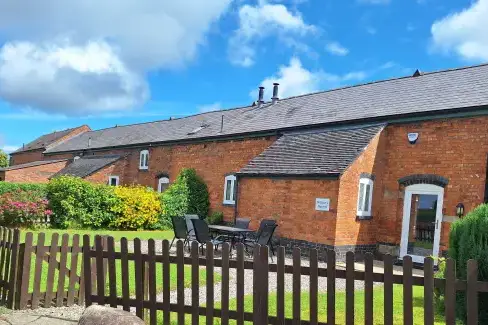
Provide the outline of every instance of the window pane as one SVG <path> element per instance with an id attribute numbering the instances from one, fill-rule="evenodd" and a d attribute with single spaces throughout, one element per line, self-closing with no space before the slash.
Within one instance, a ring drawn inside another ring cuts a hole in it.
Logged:
<path id="1" fill-rule="evenodd" d="M 359 190 L 358 207 L 358 211 L 363 211 L 363 206 L 364 192 L 364 188 L 365 184 L 361 183 L 359 185 Z"/>
<path id="2" fill-rule="evenodd" d="M 146 152 L 145 157 L 145 165 L 143 166 L 148 167 L 148 156 L 149 156 Z"/>
<path id="3" fill-rule="evenodd" d="M 232 180 L 227 180 L 226 183 L 226 188 L 225 199 L 226 201 L 230 201 L 232 197 Z"/>
<path id="4" fill-rule="evenodd" d="M 110 181 L 110 185 L 112 186 L 116 186 L 117 185 L 116 181 L 117 182 L 116 178 L 111 178 Z"/>
<path id="5" fill-rule="evenodd" d="M 370 202 L 370 195 L 371 185 L 366 185 L 366 191 L 364 201 L 364 211 L 370 211 L 369 200 Z"/>

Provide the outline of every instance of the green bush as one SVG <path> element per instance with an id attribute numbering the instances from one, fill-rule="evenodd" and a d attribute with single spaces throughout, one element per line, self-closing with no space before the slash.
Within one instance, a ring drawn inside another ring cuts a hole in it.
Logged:
<path id="1" fill-rule="evenodd" d="M 208 220 L 207 220 L 209 224 L 215 225 L 220 224 L 223 222 L 223 218 L 224 216 L 223 212 L 219 211 L 214 211 L 209 215 Z"/>
<path id="2" fill-rule="evenodd" d="M 47 197 L 49 201 L 49 206 L 53 213 L 51 220 L 51 226 L 58 228 L 78 227 L 89 228 L 107 228 L 112 224 L 116 214 L 111 209 L 118 203 L 118 199 L 114 192 L 113 187 L 102 185 L 96 185 L 75 177 L 63 176 L 51 180 L 47 187 Z"/>
<path id="3" fill-rule="evenodd" d="M 17 190 L 17 191 L 5 193 L 0 196 L 0 223 L 2 226 L 13 227 L 33 227 L 46 221 L 46 219 L 53 213 L 47 208 L 48 204 L 48 201 L 37 193 L 28 191 Z"/>
<path id="4" fill-rule="evenodd" d="M 46 184 L 40 184 L 20 183 L 0 182 L 0 195 L 7 193 L 19 191 L 27 191 L 32 192 L 39 196 L 40 197 L 45 197 L 46 195 Z"/>
<path id="5" fill-rule="evenodd" d="M 482 204 L 469 213 L 462 219 L 458 220 L 452 224 L 449 239 L 449 256 L 455 260 L 456 264 L 456 274 L 458 278 L 465 280 L 467 272 L 466 268 L 468 259 L 475 259 L 478 263 L 479 274 L 478 281 L 488 281 L 488 204 Z M 479 320 L 480 324 L 484 324 L 488 323 L 488 293 L 479 293 Z M 466 302 L 464 292 L 458 292 L 457 297 L 456 314 L 459 319 L 466 322 Z"/>
<path id="6" fill-rule="evenodd" d="M 195 169 L 182 169 L 176 180 L 162 195 L 162 199 L 164 206 L 164 212 L 166 216 L 182 216 L 185 214 L 196 214 L 202 218 L 206 217 L 208 214 L 210 204 L 208 190 L 207 186 L 201 177 L 197 175 Z"/>

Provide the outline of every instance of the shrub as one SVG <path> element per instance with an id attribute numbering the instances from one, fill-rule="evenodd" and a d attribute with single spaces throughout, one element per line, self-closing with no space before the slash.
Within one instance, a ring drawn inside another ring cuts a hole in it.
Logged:
<path id="1" fill-rule="evenodd" d="M 28 191 L 34 193 L 39 196 L 41 197 L 45 197 L 46 195 L 46 184 L 40 184 L 20 183 L 0 182 L 0 195 L 7 193 L 19 191 Z"/>
<path id="2" fill-rule="evenodd" d="M 7 153 L 5 153 L 1 148 L 0 150 L 0 168 L 7 167 L 9 164 L 9 158 Z"/>
<path id="3" fill-rule="evenodd" d="M 116 204 L 112 207 L 112 211 L 116 214 L 116 218 L 113 221 L 113 226 L 118 228 L 129 229 L 152 228 L 158 223 L 159 219 L 158 216 L 162 213 L 161 204 L 157 193 L 150 188 L 141 186 L 133 186 L 129 187 L 115 187 L 114 192 L 118 199 Z"/>
<path id="4" fill-rule="evenodd" d="M 453 223 L 451 227 L 449 242 L 449 256 L 455 260 L 456 264 L 456 274 L 458 278 L 465 280 L 467 272 L 466 268 L 468 259 L 477 260 L 478 264 L 479 274 L 478 281 L 488 281 L 488 204 L 482 204 L 470 212 L 463 218 Z M 479 293 L 479 319 L 480 323 L 484 324 L 488 323 L 488 293 Z M 464 292 L 457 293 L 456 315 L 462 320 L 466 321 L 466 302 Z"/>
<path id="5" fill-rule="evenodd" d="M 220 224 L 223 222 L 223 218 L 224 216 L 223 212 L 218 211 L 214 211 L 209 215 L 208 220 L 207 220 L 209 224 Z"/>
<path id="6" fill-rule="evenodd" d="M 117 197 L 114 193 L 113 187 L 102 185 L 95 185 L 76 177 L 63 176 L 51 180 L 47 187 L 47 197 L 49 201 L 49 206 L 53 212 L 51 220 L 51 226 L 58 228 L 78 227 L 89 228 L 104 228 L 109 227 L 112 223 L 115 215 L 111 208 L 118 203 Z"/>
<path id="7" fill-rule="evenodd" d="M 176 180 L 162 195 L 162 199 L 165 209 L 165 214 L 168 216 L 181 216 L 185 214 L 196 214 L 203 218 L 208 215 L 209 207 L 210 204 L 208 190 L 207 186 L 201 177 L 197 175 L 195 169 L 182 169 Z"/>
<path id="8" fill-rule="evenodd" d="M 2 226 L 19 227 L 19 226 L 28 227 L 32 227 L 39 222 L 46 220 L 52 213 L 47 207 L 49 202 L 44 198 L 40 196 L 35 192 L 17 190 L 17 191 L 5 193 L 0 196 L 0 218 Z"/>

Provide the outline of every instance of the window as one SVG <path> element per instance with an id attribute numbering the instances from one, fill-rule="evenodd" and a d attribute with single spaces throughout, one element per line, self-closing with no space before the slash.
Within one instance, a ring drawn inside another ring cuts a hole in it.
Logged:
<path id="1" fill-rule="evenodd" d="M 148 169 L 149 157 L 149 151 L 147 150 L 142 150 L 140 153 L 140 160 L 139 169 L 147 170 Z"/>
<path id="2" fill-rule="evenodd" d="M 169 178 L 167 177 L 160 177 L 158 181 L 158 192 L 161 193 L 167 189 L 169 185 Z"/>
<path id="3" fill-rule="evenodd" d="M 223 203 L 226 204 L 235 204 L 236 181 L 236 176 L 234 175 L 229 175 L 225 177 L 224 194 L 224 199 Z"/>
<path id="4" fill-rule="evenodd" d="M 371 217 L 372 191 L 373 193 L 373 179 L 369 178 L 362 177 L 359 182 L 358 202 L 357 205 L 357 217 Z"/>
<path id="5" fill-rule="evenodd" d="M 119 177 L 117 176 L 109 176 L 109 185 L 112 186 L 118 186 L 119 184 Z"/>

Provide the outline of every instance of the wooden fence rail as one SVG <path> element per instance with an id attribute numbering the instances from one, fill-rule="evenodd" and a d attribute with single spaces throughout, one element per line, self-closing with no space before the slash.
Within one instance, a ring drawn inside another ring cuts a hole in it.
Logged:
<path id="1" fill-rule="evenodd" d="M 192 243 L 190 256 L 184 256 L 183 243 L 177 242 L 176 256 L 170 256 L 168 240 L 162 241 L 162 252 L 156 255 L 154 239 L 148 241 L 147 253 L 142 252 L 140 239 L 134 239 L 134 252 L 129 252 L 127 240 L 122 239 L 120 251 L 115 251 L 113 240 L 109 237 L 105 247 L 100 236 L 95 237 L 95 248 L 91 247 L 89 235 L 83 237 L 85 306 L 95 303 L 102 305 L 121 306 L 125 310 L 134 310 L 136 315 L 154 324 L 161 322 L 156 317 L 161 311 L 163 324 L 170 324 L 170 314 L 176 314 L 177 324 L 196 323 L 203 316 L 207 325 L 214 324 L 214 318 L 220 318 L 220 323 L 226 325 L 233 319 L 239 325 L 247 321 L 257 324 L 329 324 L 344 323 L 348 325 L 355 323 L 355 299 L 359 294 L 364 296 L 364 324 L 373 324 L 373 284 L 380 281 L 383 285 L 384 324 L 394 324 L 394 303 L 393 288 L 395 283 L 403 286 L 403 324 L 413 324 L 413 286 L 422 286 L 424 293 L 424 324 L 434 324 L 434 288 L 441 288 L 445 291 L 446 324 L 454 325 L 456 292 L 465 291 L 468 304 L 468 325 L 478 324 L 478 292 L 488 292 L 488 283 L 477 281 L 477 263 L 471 259 L 468 263 L 468 281 L 456 279 L 454 261 L 447 259 L 445 280 L 434 278 L 434 260 L 426 257 L 424 267 L 424 277 L 414 276 L 412 259 L 407 255 L 403 261 L 403 275 L 393 274 L 393 257 L 386 255 L 384 261 L 384 273 L 373 273 L 373 255 L 365 254 L 365 271 L 357 271 L 354 267 L 354 252 L 346 253 L 346 269 L 336 269 L 335 252 L 331 250 L 327 254 L 327 267 L 318 267 L 318 250 L 310 250 L 309 266 L 302 265 L 300 249 L 294 248 L 291 265 L 285 264 L 285 251 L 282 246 L 277 249 L 277 264 L 268 264 L 268 247 L 255 248 L 252 262 L 245 260 L 244 246 L 236 245 L 236 259 L 231 259 L 228 244 L 222 245 L 222 258 L 214 258 L 214 248 L 211 242 L 207 244 L 205 258 L 199 255 L 197 243 Z M 336 319 L 336 279 L 345 279 L 345 319 Z M 249 280 L 244 270 L 253 270 L 252 312 L 245 310 L 244 282 Z M 269 273 L 276 273 L 276 316 L 269 316 Z M 285 311 L 285 274 L 291 274 L 292 284 L 292 318 L 286 318 Z M 229 270 L 235 268 L 236 278 L 236 310 L 229 310 Z M 221 268 L 221 297 L 220 308 L 216 308 L 214 302 L 214 267 Z M 185 265 L 191 266 L 191 303 L 186 304 L 184 296 Z M 204 306 L 200 305 L 199 271 L 203 266 L 206 270 L 206 302 Z M 176 264 L 176 301 L 170 302 L 170 264 Z M 301 279 L 303 275 L 309 276 L 309 304 L 303 305 Z M 320 278 L 327 282 L 327 301 L 319 301 L 318 284 Z M 133 295 L 129 295 L 129 260 L 133 265 L 135 291 Z M 162 300 L 157 299 L 157 283 L 156 272 L 162 267 Z M 318 313 L 325 307 L 327 311 L 326 323 L 319 322 Z M 303 308 L 310 310 L 310 320 L 301 320 L 301 312 Z M 355 292 L 355 283 L 364 280 L 364 291 Z M 122 278 L 115 277 L 117 267 L 121 268 Z M 117 290 L 120 284 L 122 291 Z"/>

